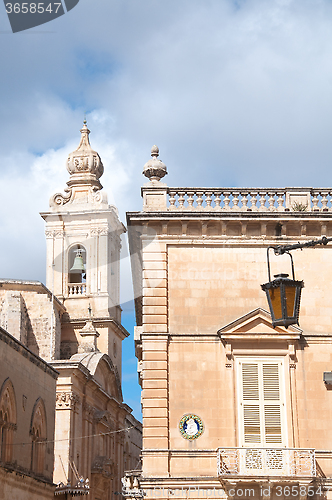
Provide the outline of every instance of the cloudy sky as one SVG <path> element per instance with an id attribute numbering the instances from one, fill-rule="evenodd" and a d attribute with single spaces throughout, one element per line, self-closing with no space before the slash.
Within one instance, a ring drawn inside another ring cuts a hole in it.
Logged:
<path id="1" fill-rule="evenodd" d="M 117 204 L 123 222 L 127 211 L 141 210 L 140 187 L 144 181 L 141 174 L 143 165 L 149 158 L 151 145 L 157 144 L 169 174 L 166 179 L 169 186 L 251 186 L 270 187 L 293 186 L 332 187 L 332 1 L 326 0 L 80 0 L 77 6 L 63 16 L 47 24 L 16 34 L 11 32 L 4 5 L 0 7 L 0 89 L 2 97 L 0 103 L 1 132 L 0 136 L 1 234 L 1 277 L 45 280 L 45 251 L 43 222 L 38 212 L 47 210 L 49 196 L 64 188 L 68 175 L 65 168 L 66 154 L 77 147 L 84 113 L 87 117 L 92 147 L 101 155 L 105 168 L 102 181 L 111 201 Z M 124 370 L 125 396 L 138 415 L 139 401 L 132 344 L 126 340 Z M 123 257 L 123 298 L 126 326 L 133 328 L 129 260 Z"/>

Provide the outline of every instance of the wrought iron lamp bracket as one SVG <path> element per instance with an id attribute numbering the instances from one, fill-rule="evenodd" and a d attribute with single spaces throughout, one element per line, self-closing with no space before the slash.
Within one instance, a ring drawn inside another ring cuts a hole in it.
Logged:
<path id="1" fill-rule="evenodd" d="M 293 259 L 291 254 L 290 252 L 286 250 L 281 253 L 280 254 L 279 249 L 280 247 L 269 246 L 267 249 L 267 257 L 268 275 L 268 279 L 270 283 L 271 281 L 271 274 L 270 267 L 269 252 L 272 248 L 274 251 L 275 255 L 281 255 L 285 254 L 285 253 L 289 255 L 291 262 L 292 274 L 292 278 L 295 282 L 295 276 Z"/>
<path id="2" fill-rule="evenodd" d="M 298 243 L 286 245 L 270 246 L 267 249 L 267 257 L 268 269 L 269 281 L 271 281 L 270 271 L 269 250 L 273 248 L 275 255 L 279 256 L 286 253 L 290 256 L 292 268 L 293 279 L 295 281 L 293 260 L 290 251 L 297 249 L 301 249 L 311 247 L 318 245 L 323 245 L 324 247 L 328 243 L 332 241 L 332 237 L 328 238 L 324 236 L 324 237 L 316 240 L 312 240 L 302 243 L 298 242 Z"/>

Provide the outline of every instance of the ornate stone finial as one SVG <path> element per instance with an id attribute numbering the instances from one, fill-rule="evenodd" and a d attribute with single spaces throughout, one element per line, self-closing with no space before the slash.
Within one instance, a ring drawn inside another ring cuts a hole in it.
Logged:
<path id="1" fill-rule="evenodd" d="M 98 351 L 97 344 L 97 339 L 100 334 L 96 330 L 93 324 L 92 319 L 90 315 L 88 320 L 83 328 L 79 332 L 82 339 L 79 343 L 78 350 L 79 353 L 87 352 L 91 352 Z M 91 314 L 90 311 L 89 309 L 89 314 Z"/>
<path id="2" fill-rule="evenodd" d="M 104 169 L 101 159 L 98 153 L 92 149 L 89 140 L 90 131 L 87 126 L 86 118 L 84 116 L 83 126 L 81 130 L 81 139 L 78 148 L 68 155 L 67 164 L 67 169 L 70 174 L 70 178 L 65 189 L 65 194 L 57 193 L 50 198 L 50 206 L 53 210 L 57 210 L 63 207 L 66 209 L 70 206 L 91 204 L 95 206 L 107 205 L 107 197 L 106 193 L 102 192 L 102 186 L 99 180 L 103 173 Z"/>
<path id="3" fill-rule="evenodd" d="M 159 149 L 155 144 L 151 149 L 151 159 L 144 165 L 143 170 L 143 174 L 151 181 L 158 181 L 162 178 L 167 174 L 167 168 L 165 164 L 159 159 L 158 160 L 159 154 Z"/>
<path id="4" fill-rule="evenodd" d="M 100 157 L 96 151 L 92 150 L 89 140 L 90 129 L 88 129 L 86 119 L 84 119 L 83 126 L 81 130 L 81 139 L 78 148 L 73 152 L 69 154 L 67 162 L 67 169 L 71 176 L 71 178 L 67 185 L 76 184 L 93 184 L 101 188 L 99 181 L 99 179 L 102 175 L 104 171 L 104 168 Z"/>

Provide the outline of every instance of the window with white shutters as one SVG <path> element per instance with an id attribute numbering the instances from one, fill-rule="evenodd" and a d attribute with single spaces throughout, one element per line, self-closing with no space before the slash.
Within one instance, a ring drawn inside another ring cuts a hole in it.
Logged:
<path id="1" fill-rule="evenodd" d="M 239 426 L 240 446 L 249 447 L 282 447 L 287 445 L 286 434 L 285 409 L 283 387 L 283 360 L 276 358 L 238 358 L 237 363 Z"/>

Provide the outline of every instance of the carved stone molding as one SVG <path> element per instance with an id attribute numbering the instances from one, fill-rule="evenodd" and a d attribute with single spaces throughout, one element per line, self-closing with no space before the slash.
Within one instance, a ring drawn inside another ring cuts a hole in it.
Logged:
<path id="1" fill-rule="evenodd" d="M 62 393 L 57 393 L 56 398 L 56 409 L 72 409 L 75 411 L 77 410 L 81 402 L 80 397 L 77 395 L 71 392 L 60 392 Z"/>
<path id="2" fill-rule="evenodd" d="M 103 192 L 95 186 L 93 186 L 92 189 L 92 197 L 94 202 L 101 203 L 103 200 Z"/>
<path id="3" fill-rule="evenodd" d="M 59 238 L 63 237 L 64 233 L 64 231 L 60 230 L 55 230 L 51 231 L 45 231 L 46 238 Z"/>
<path id="4" fill-rule="evenodd" d="M 141 488 L 140 484 L 141 476 L 140 471 L 135 471 L 131 472 L 125 472 L 125 476 L 121 478 L 122 486 L 122 494 L 125 498 L 142 499 L 144 498 L 145 494 Z"/>
<path id="5" fill-rule="evenodd" d="M 50 206 L 61 206 L 67 203 L 71 200 L 72 194 L 73 194 L 72 189 L 68 188 L 65 188 L 64 190 L 66 194 L 57 193 L 51 197 L 50 202 Z"/>
<path id="6" fill-rule="evenodd" d="M 94 414 L 96 410 L 93 406 L 84 401 L 82 407 L 85 414 L 85 418 L 90 422 L 94 421 L 93 420 Z"/>
<path id="7" fill-rule="evenodd" d="M 90 232 L 90 236 L 98 236 L 107 235 L 109 234 L 109 230 L 106 228 L 92 228 Z"/>
<path id="8" fill-rule="evenodd" d="M 17 429 L 17 424 L 10 422 L 5 422 L 4 420 L 0 419 L 0 425 L 2 428 L 14 431 L 18 430 Z"/>
<path id="9" fill-rule="evenodd" d="M 102 476 L 106 478 L 113 479 L 115 474 L 115 466 L 113 460 L 105 456 L 96 456 L 92 464 L 91 472 L 94 474 L 101 474 Z"/>
<path id="10" fill-rule="evenodd" d="M 97 423 L 102 423 L 107 426 L 110 430 L 114 430 L 114 424 L 113 420 L 112 415 L 109 411 L 105 410 L 97 410 L 95 409 L 93 416 L 93 420 Z"/>

